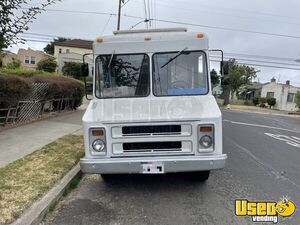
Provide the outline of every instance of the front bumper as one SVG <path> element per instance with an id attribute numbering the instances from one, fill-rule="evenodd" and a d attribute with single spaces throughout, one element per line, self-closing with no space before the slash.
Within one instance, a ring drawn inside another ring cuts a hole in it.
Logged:
<path id="1" fill-rule="evenodd" d="M 194 156 L 168 157 L 157 157 L 133 158 L 119 158 L 99 159 L 81 158 L 80 163 L 81 170 L 85 173 L 90 173 L 113 174 L 133 174 L 142 172 L 142 168 L 141 164 L 149 162 L 162 162 L 164 165 L 164 173 L 184 172 L 199 171 L 219 169 L 224 168 L 227 157 L 226 153 L 221 155 L 201 156 Z"/>

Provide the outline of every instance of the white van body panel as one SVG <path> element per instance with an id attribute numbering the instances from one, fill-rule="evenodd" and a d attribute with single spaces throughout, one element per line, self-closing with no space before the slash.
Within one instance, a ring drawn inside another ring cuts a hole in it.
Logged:
<path id="1" fill-rule="evenodd" d="M 208 75 L 209 89 L 208 94 L 202 95 L 178 96 L 164 96 L 158 97 L 153 95 L 152 84 L 152 67 L 150 66 L 150 93 L 148 97 L 114 98 L 100 99 L 96 97 L 94 88 L 94 95 L 83 117 L 85 149 L 85 157 L 79 162 L 84 173 L 141 173 L 141 164 L 151 162 L 158 162 L 164 164 L 164 173 L 210 170 L 223 168 L 227 157 L 222 150 L 222 116 L 219 108 L 211 92 L 210 77 Z M 103 54 L 142 53 L 148 54 L 152 66 L 152 54 L 158 52 L 176 52 L 184 49 L 191 50 L 200 50 L 205 52 L 208 60 L 208 40 L 205 34 L 202 38 L 198 38 L 196 33 L 192 32 L 174 31 L 167 32 L 151 31 L 142 33 L 127 33 L 104 37 L 101 42 L 94 42 L 94 58 Z M 163 151 L 159 152 L 126 152 L 122 147 L 122 143 L 165 142 L 182 142 L 182 147 L 180 151 L 174 152 Z M 160 126 L 163 125 L 174 125 L 181 126 L 181 132 L 167 135 L 136 135 L 128 136 L 122 135 L 122 128 L 128 126 Z M 105 128 L 105 135 L 106 153 L 97 153 L 92 149 L 91 132 L 93 128 Z M 213 149 L 199 149 L 199 139 L 201 135 L 198 130 L 201 125 L 213 125 Z M 209 72 L 209 62 L 207 66 Z"/>

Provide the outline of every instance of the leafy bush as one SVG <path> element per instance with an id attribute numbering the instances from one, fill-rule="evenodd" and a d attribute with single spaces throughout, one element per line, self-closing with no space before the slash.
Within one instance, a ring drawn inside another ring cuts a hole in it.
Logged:
<path id="1" fill-rule="evenodd" d="M 255 106 L 259 104 L 260 102 L 260 97 L 254 97 L 252 101 L 253 101 L 253 103 Z"/>
<path id="2" fill-rule="evenodd" d="M 55 58 L 51 57 L 46 57 L 42 59 L 38 62 L 37 67 L 38 70 L 44 71 L 52 73 L 55 72 L 57 65 L 57 61 L 56 63 Z"/>
<path id="3" fill-rule="evenodd" d="M 274 106 L 276 103 L 276 98 L 270 97 L 271 98 L 267 98 L 267 102 L 270 107 Z"/>
<path id="4" fill-rule="evenodd" d="M 296 104 L 300 109 L 300 91 L 297 91 L 296 96 Z"/>
<path id="5" fill-rule="evenodd" d="M 65 62 L 63 67 L 62 70 L 63 74 L 69 76 L 71 76 L 76 79 L 81 79 L 82 77 L 82 73 L 81 69 L 82 63 L 72 62 Z"/>
<path id="6" fill-rule="evenodd" d="M 78 107 L 82 104 L 82 99 L 84 95 L 84 86 L 82 82 L 71 78 L 61 77 L 63 76 L 56 76 L 48 77 L 44 76 L 46 77 L 34 77 L 33 80 L 34 83 L 47 83 L 49 84 L 49 88 L 47 93 L 46 94 L 46 98 L 49 99 L 70 98 L 74 100 L 74 106 L 75 110 Z"/>
<path id="7" fill-rule="evenodd" d="M 15 69 L 20 68 L 21 64 L 21 61 L 15 58 L 12 58 L 12 62 L 8 63 L 6 66 L 6 68 L 11 69 Z"/>
<path id="8" fill-rule="evenodd" d="M 267 98 L 263 97 L 261 98 L 260 99 L 260 103 L 264 103 L 263 104 L 267 103 Z"/>
<path id="9" fill-rule="evenodd" d="M 26 75 L 13 75 L 3 74 L 3 71 L 0 71 L 0 97 L 4 96 L 5 97 L 15 98 L 17 102 L 17 100 L 22 99 L 30 94 L 31 92 L 32 83 L 47 83 L 50 85 L 45 97 L 45 100 L 65 98 L 71 98 L 74 102 L 74 110 L 82 104 L 82 99 L 84 95 L 84 86 L 82 82 L 75 79 L 61 76 L 53 75 L 34 75 L 38 72 L 31 73 Z"/>
<path id="10" fill-rule="evenodd" d="M 41 76 L 57 76 L 57 74 L 55 74 L 43 71 L 32 69 L 23 69 L 19 68 L 13 69 L 5 68 L 1 68 L 0 71 L 1 72 L 4 74 L 18 75 L 26 77 Z"/>
<path id="11" fill-rule="evenodd" d="M 31 89 L 31 83 L 28 79 L 20 77 L 21 76 L 8 75 L 0 74 L 0 97 L 7 97 L 11 99 L 16 99 L 16 101 L 25 97 L 30 93 Z"/>

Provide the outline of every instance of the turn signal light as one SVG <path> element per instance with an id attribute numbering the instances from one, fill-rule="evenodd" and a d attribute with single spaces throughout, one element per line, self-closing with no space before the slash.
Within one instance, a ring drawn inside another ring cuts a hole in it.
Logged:
<path id="1" fill-rule="evenodd" d="M 98 130 L 94 129 L 96 130 L 92 130 L 92 135 L 95 136 L 103 136 L 104 135 L 104 131 L 102 130 Z"/>
<path id="2" fill-rule="evenodd" d="M 151 37 L 149 36 L 145 36 L 144 39 L 146 41 L 150 41 L 151 39 Z"/>
<path id="3" fill-rule="evenodd" d="M 104 39 L 102 38 L 98 38 L 97 37 L 96 42 L 100 43 L 104 42 Z"/>
<path id="4" fill-rule="evenodd" d="M 200 127 L 200 132 L 206 132 L 204 133 L 211 132 L 212 132 L 212 127 L 210 126 L 202 126 L 204 127 Z"/>
<path id="5" fill-rule="evenodd" d="M 195 36 L 198 38 L 203 38 L 204 36 L 204 34 L 200 33 L 199 33 Z"/>

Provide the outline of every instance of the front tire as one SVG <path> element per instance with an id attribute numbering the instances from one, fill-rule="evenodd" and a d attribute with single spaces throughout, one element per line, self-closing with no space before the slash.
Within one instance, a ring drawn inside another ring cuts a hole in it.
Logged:
<path id="1" fill-rule="evenodd" d="M 112 181 L 116 180 L 116 174 L 101 174 L 101 177 L 104 182 L 109 183 L 114 182 Z"/>
<path id="2" fill-rule="evenodd" d="M 203 182 L 207 181 L 209 177 L 210 173 L 210 171 L 195 171 L 197 172 L 192 172 L 188 175 L 190 175 L 190 178 L 192 181 Z"/>

